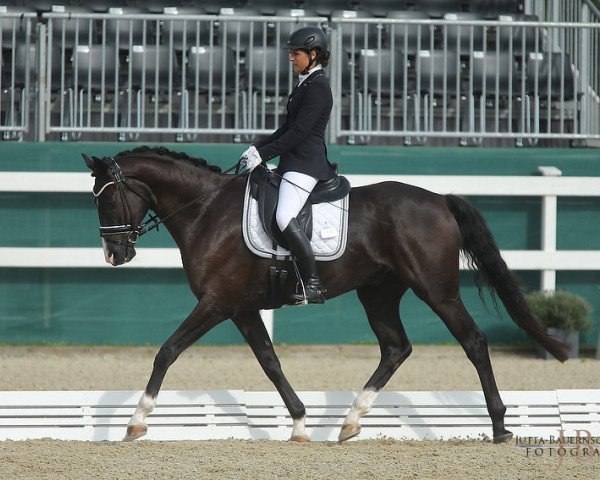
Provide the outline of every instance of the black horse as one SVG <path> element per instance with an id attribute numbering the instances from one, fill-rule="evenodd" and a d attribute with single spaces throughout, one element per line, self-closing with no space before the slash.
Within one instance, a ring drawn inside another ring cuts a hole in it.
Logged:
<path id="1" fill-rule="evenodd" d="M 500 397 L 489 358 L 486 338 L 464 306 L 459 292 L 459 254 L 462 249 L 476 274 L 480 291 L 484 284 L 499 297 L 513 321 L 560 361 L 568 359 L 568 347 L 545 332 L 528 308 L 516 279 L 507 266 L 482 216 L 466 201 L 454 195 L 441 195 L 413 186 L 392 181 L 351 189 L 347 249 L 340 259 L 321 263 L 319 269 L 330 299 L 355 289 L 380 346 L 380 363 L 355 400 L 340 432 L 340 442 L 360 433 L 360 417 L 368 413 L 377 394 L 413 350 L 399 316 L 399 302 L 409 288 L 438 315 L 463 348 L 479 375 L 492 425 L 494 442 L 506 442 L 513 436 L 504 426 L 505 407 Z M 310 441 L 304 427 L 305 407 L 287 381 L 259 313 L 260 309 L 268 307 L 268 280 L 270 261 L 253 256 L 242 240 L 241 221 L 246 176 L 225 175 L 205 161 L 161 148 L 142 147 L 113 157 L 93 158 L 83 155 L 95 178 L 94 194 L 96 199 L 106 260 L 116 267 L 133 259 L 140 226 L 149 209 L 165 220 L 165 225 L 178 245 L 190 286 L 198 301 L 192 312 L 158 351 L 147 387 L 128 426 L 126 440 L 138 439 L 147 432 L 146 418 L 153 408 L 167 370 L 183 351 L 220 322 L 231 319 L 249 344 L 262 368 L 279 392 L 293 419 L 292 441 Z M 289 295 L 295 288 L 295 279 L 289 278 L 285 287 Z"/>

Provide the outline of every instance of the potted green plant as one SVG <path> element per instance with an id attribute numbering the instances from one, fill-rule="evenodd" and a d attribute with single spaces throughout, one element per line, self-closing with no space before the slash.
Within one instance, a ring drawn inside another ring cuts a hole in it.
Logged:
<path id="1" fill-rule="evenodd" d="M 526 297 L 527 303 L 534 314 L 548 333 L 568 343 L 571 347 L 569 358 L 579 358 L 579 332 L 589 329 L 593 323 L 590 317 L 592 309 L 589 303 L 580 296 L 564 290 L 555 291 L 537 291 L 529 293 Z M 544 358 L 554 358 L 547 352 L 539 346 L 538 353 Z"/>

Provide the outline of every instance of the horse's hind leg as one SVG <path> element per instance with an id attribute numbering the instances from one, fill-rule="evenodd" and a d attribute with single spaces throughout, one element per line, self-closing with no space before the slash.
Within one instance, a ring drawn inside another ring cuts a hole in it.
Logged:
<path id="1" fill-rule="evenodd" d="M 251 348 L 264 372 L 278 390 L 293 420 L 293 428 L 290 440 L 297 442 L 309 442 L 310 438 L 305 431 L 305 407 L 298 397 L 285 376 L 266 329 L 258 311 L 237 315 L 232 319 Z"/>
<path id="2" fill-rule="evenodd" d="M 460 297 L 452 300 L 446 300 L 436 304 L 428 303 L 440 317 L 463 348 L 467 356 L 475 367 L 481 383 L 489 414 L 492 420 L 493 436 L 494 443 L 508 442 L 512 437 L 512 433 L 505 429 L 504 420 L 506 408 L 500 397 L 489 356 L 486 336 L 478 327 L 466 309 Z"/>
<path id="3" fill-rule="evenodd" d="M 144 436 L 147 432 L 146 416 L 153 410 L 161 386 L 168 369 L 183 351 L 198 340 L 199 338 L 224 319 L 221 315 L 217 315 L 200 302 L 186 319 L 162 346 L 155 358 L 153 370 L 145 390 L 128 425 L 124 441 L 130 441 Z"/>
<path id="4" fill-rule="evenodd" d="M 400 319 L 399 308 L 400 299 L 406 290 L 391 279 L 377 286 L 365 286 L 357 289 L 358 296 L 366 311 L 370 325 L 378 340 L 381 353 L 380 363 L 371 377 L 365 385 L 362 392 L 355 399 L 350 411 L 346 417 L 339 435 L 339 442 L 352 438 L 360 433 L 360 418 L 369 412 L 378 393 L 386 384 L 398 368 L 410 354 L 412 349 Z"/>

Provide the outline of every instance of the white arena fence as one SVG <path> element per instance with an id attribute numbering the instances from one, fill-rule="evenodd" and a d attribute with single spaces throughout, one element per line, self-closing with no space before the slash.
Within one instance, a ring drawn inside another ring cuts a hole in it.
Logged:
<path id="1" fill-rule="evenodd" d="M 232 439 L 289 440 L 293 422 L 277 392 L 256 392 L 236 390 L 214 391 L 160 391 L 155 409 L 147 418 L 149 429 L 145 440 L 193 440 Z M 118 441 L 123 439 L 128 422 L 135 409 L 142 392 L 125 391 L 0 391 L 0 441 L 43 439 L 90 441 Z M 440 440 L 461 439 L 491 439 L 492 431 L 483 393 L 478 391 L 407 392 L 381 392 L 369 413 L 361 419 L 362 431 L 357 439 Z M 552 391 L 508 391 L 500 392 L 507 409 L 505 420 L 507 428 L 520 438 L 554 438 L 576 437 L 585 442 L 600 437 L 600 390 L 556 390 Z M 298 392 L 307 409 L 307 433 L 316 441 L 336 441 L 341 427 L 357 392 L 342 391 L 322 392 Z"/>
<path id="2" fill-rule="evenodd" d="M 368 142 L 376 138 L 392 138 L 408 144 L 423 144 L 430 138 L 451 138 L 463 144 L 480 144 L 484 139 L 511 140 L 518 145 L 535 144 L 541 140 L 570 140 L 574 143 L 600 139 L 600 13 L 589 0 L 570 0 L 561 8 L 545 8 L 546 2 L 525 2 L 525 14 L 510 14 L 487 18 L 477 13 L 449 13 L 441 18 L 430 18 L 426 13 L 413 10 L 388 11 L 384 19 L 360 11 L 334 11 L 326 18 L 308 10 L 280 10 L 268 17 L 250 9 L 222 9 L 218 15 L 192 13 L 188 10 L 166 8 L 162 14 L 141 14 L 122 9 L 96 13 L 56 9 L 42 14 L 39 21 L 35 14 L 3 13 L 3 47 L 7 52 L 2 68 L 5 88 L 0 129 L 7 138 L 61 139 L 74 140 L 99 134 L 103 139 L 137 140 L 142 135 L 172 134 L 179 141 L 248 141 L 256 135 L 273 132 L 285 119 L 285 101 L 294 81 L 284 44 L 291 31 L 304 25 L 321 25 L 331 38 L 332 63 L 329 68 L 335 100 L 328 142 Z"/>
<path id="3" fill-rule="evenodd" d="M 557 197 L 600 197 L 600 177 L 562 177 L 560 171 L 554 167 L 539 167 L 540 176 L 528 176 L 418 175 L 347 175 L 353 187 L 384 181 L 394 180 L 422 187 L 441 194 L 450 193 L 468 196 L 498 196 L 507 197 L 536 196 L 542 198 L 541 220 L 541 250 L 505 250 L 501 252 L 509 267 L 514 270 L 538 270 L 541 276 L 540 289 L 545 290 L 554 290 L 556 285 L 556 272 L 562 270 L 585 271 L 600 270 L 600 250 L 556 250 L 557 224 Z M 0 267 L 45 268 L 108 268 L 100 245 L 98 248 L 22 247 L 0 247 Z M 57 172 L 0 172 L 0 192 L 25 192 L 88 193 L 92 191 L 93 180 L 88 173 Z M 132 261 L 120 268 L 182 268 L 180 253 L 176 248 L 142 248 L 137 249 L 138 254 Z M 273 339 L 273 311 L 262 312 L 268 331 Z M 463 261 L 461 268 L 466 270 L 467 266 Z"/>

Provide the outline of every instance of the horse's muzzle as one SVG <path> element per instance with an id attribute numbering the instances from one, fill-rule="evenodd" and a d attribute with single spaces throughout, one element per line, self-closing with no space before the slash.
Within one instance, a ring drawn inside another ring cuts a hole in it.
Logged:
<path id="1" fill-rule="evenodd" d="M 135 257 L 136 253 L 135 247 L 130 244 L 121 245 L 110 242 L 103 239 L 103 247 L 105 259 L 106 262 L 113 266 L 118 266 L 129 262 Z"/>

